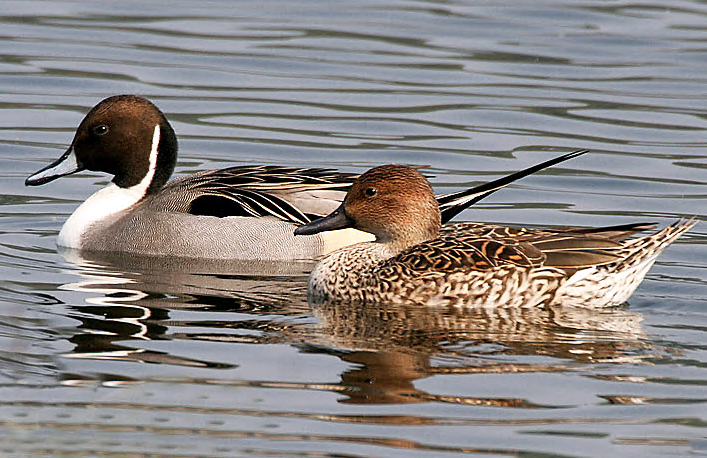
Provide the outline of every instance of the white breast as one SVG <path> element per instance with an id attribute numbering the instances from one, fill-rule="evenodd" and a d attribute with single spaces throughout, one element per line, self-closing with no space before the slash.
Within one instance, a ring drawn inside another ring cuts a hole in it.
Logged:
<path id="1" fill-rule="evenodd" d="M 95 193 L 76 209 L 63 226 L 58 236 L 57 245 L 77 249 L 81 248 L 81 239 L 90 226 L 130 207 L 140 200 L 144 194 L 131 192 L 132 188 L 125 189 L 112 184 Z"/>

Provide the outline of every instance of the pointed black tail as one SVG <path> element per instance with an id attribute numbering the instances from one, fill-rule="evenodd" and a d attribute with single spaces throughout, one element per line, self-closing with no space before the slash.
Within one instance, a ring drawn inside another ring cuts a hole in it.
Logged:
<path id="1" fill-rule="evenodd" d="M 437 198 L 442 216 L 442 222 L 445 223 L 464 210 L 482 199 L 513 182 L 539 171 L 557 164 L 587 153 L 590 150 L 577 150 L 563 155 L 495 180 L 466 190 L 444 195 Z"/>

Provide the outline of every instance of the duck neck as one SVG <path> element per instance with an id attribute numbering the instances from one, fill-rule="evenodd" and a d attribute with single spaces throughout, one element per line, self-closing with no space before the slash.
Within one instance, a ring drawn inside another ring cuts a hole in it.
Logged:
<path id="1" fill-rule="evenodd" d="M 428 217 L 428 223 L 420 226 L 411 225 L 403 226 L 391 226 L 390 230 L 379 232 L 376 238 L 376 243 L 385 247 L 384 252 L 397 254 L 411 247 L 434 239 L 438 237 L 441 226 L 439 212 L 437 212 L 436 218 Z"/>
<path id="2" fill-rule="evenodd" d="M 148 195 L 158 192 L 168 181 L 176 165 L 177 145 L 176 137 L 169 123 L 165 121 L 155 125 L 150 144 L 150 149 L 147 155 L 147 160 L 139 163 L 124 162 L 115 172 L 113 183 L 120 188 L 134 195 L 138 195 L 142 198 Z"/>
<path id="3" fill-rule="evenodd" d="M 170 128 L 166 135 L 162 135 L 161 125 L 157 124 L 154 130 L 149 160 L 148 169 L 141 181 L 129 187 L 120 186 L 120 180 L 116 180 L 108 186 L 98 191 L 81 204 L 67 220 L 61 230 L 57 240 L 58 245 L 77 249 L 81 248 L 81 241 L 89 227 L 102 222 L 133 207 L 149 195 L 155 193 L 162 188 L 169 178 L 174 167 L 173 151 L 170 147 L 176 148 L 176 145 L 170 145 L 170 137 L 175 138 Z"/>
<path id="4" fill-rule="evenodd" d="M 167 183 L 173 172 L 176 165 L 178 146 L 176 135 L 168 121 L 164 118 L 161 124 L 156 125 L 153 138 L 150 154 L 150 164 L 151 178 L 149 184 L 146 188 L 145 195 L 156 193 Z"/>
<path id="5" fill-rule="evenodd" d="M 392 253 L 391 257 L 411 247 L 436 238 L 438 232 L 433 235 L 433 234 L 421 236 L 420 234 L 406 234 L 402 236 L 397 236 L 392 238 L 378 237 L 375 242 L 379 247 L 379 251 L 387 253 Z"/>

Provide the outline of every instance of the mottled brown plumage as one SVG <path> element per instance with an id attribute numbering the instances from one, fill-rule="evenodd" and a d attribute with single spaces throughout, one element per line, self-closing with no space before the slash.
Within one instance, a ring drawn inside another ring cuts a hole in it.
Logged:
<path id="1" fill-rule="evenodd" d="M 503 227 L 476 223 L 460 223 L 440 227 L 440 213 L 425 178 L 412 168 L 390 165 L 372 169 L 355 182 L 341 207 L 330 216 L 301 227 L 297 232 L 306 234 L 345 227 L 352 227 L 373 233 L 377 240 L 343 248 L 323 258 L 310 276 L 310 297 L 316 301 L 350 301 L 368 303 L 409 303 L 425 305 L 512 306 L 535 306 L 559 303 L 595 307 L 621 304 L 632 294 L 662 250 L 694 225 L 694 221 L 680 221 L 652 235 L 626 240 L 630 235 L 653 226 L 644 223 L 597 228 L 536 229 Z"/>

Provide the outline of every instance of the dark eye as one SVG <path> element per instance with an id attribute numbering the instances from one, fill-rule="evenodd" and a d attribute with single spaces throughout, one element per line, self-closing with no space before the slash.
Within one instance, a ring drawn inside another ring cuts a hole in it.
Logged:
<path id="1" fill-rule="evenodd" d="M 367 188 L 366 190 L 365 188 L 364 194 L 368 197 L 372 197 L 376 195 L 377 191 L 375 188 Z"/>
<path id="2" fill-rule="evenodd" d="M 107 133 L 108 131 L 108 127 L 105 125 L 98 125 L 93 128 L 93 132 L 97 135 L 103 135 Z"/>

